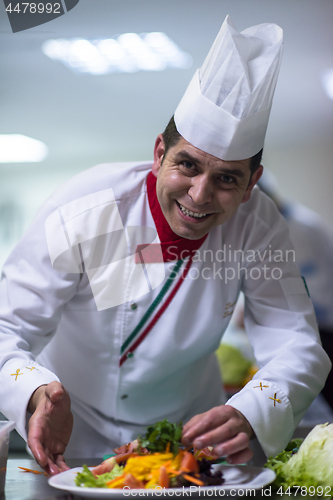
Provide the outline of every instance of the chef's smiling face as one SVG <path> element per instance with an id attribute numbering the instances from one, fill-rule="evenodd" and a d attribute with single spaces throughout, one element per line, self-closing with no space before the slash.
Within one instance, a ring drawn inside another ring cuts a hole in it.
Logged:
<path id="1" fill-rule="evenodd" d="M 179 236 L 193 240 L 200 239 L 215 227 L 230 220 L 241 203 L 248 201 L 254 186 L 261 176 L 263 168 L 261 167 L 251 176 L 250 159 L 235 161 L 224 161 L 200 150 L 182 138 L 164 155 L 165 151 L 163 137 L 158 135 L 155 145 L 152 172 L 157 178 L 157 196 L 164 215 L 172 230 Z"/>

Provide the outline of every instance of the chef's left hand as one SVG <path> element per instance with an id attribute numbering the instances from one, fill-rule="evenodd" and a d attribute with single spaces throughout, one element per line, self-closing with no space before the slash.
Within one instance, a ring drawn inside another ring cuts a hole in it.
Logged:
<path id="1" fill-rule="evenodd" d="M 183 429 L 182 442 L 185 446 L 193 445 L 194 449 L 201 449 L 210 446 L 214 446 L 214 452 L 219 456 L 223 456 L 227 457 L 227 462 L 236 464 L 249 461 L 252 457 L 253 453 L 249 447 L 249 441 L 254 434 L 251 426 L 243 414 L 231 406 L 227 405 L 223 405 L 214 408 L 204 413 L 195 416 L 190 421 L 186 423 Z"/>

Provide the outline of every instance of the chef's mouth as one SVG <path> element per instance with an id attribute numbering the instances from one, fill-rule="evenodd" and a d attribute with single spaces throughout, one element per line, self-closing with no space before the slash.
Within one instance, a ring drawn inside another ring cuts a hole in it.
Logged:
<path id="1" fill-rule="evenodd" d="M 211 217 L 212 213 L 200 213 L 194 212 L 188 209 L 185 206 L 181 205 L 176 199 L 176 202 L 180 211 L 181 211 L 183 215 L 197 221 L 201 221 L 206 220 L 210 215 Z"/>

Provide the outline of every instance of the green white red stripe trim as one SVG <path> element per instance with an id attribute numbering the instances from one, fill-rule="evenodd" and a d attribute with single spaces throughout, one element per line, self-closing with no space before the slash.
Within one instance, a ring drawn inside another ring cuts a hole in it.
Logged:
<path id="1" fill-rule="evenodd" d="M 145 338 L 165 311 L 171 302 L 185 279 L 188 273 L 192 263 L 192 256 L 187 262 L 180 277 L 164 303 L 151 320 L 145 328 L 145 326 L 150 318 L 161 302 L 169 290 L 177 275 L 184 261 L 183 259 L 178 260 L 159 294 L 150 306 L 138 324 L 125 341 L 121 347 L 119 366 L 122 366 L 126 359 L 132 356 L 135 350 Z"/>

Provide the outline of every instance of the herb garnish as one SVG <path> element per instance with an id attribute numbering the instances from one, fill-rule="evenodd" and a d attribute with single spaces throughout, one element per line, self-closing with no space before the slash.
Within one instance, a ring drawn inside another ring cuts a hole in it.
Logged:
<path id="1" fill-rule="evenodd" d="M 145 435 L 138 438 L 139 443 L 142 448 L 146 448 L 152 452 L 163 452 L 167 449 L 174 454 L 178 454 L 179 446 L 181 445 L 182 427 L 182 423 L 179 424 L 171 423 L 166 419 L 148 427 Z"/>

